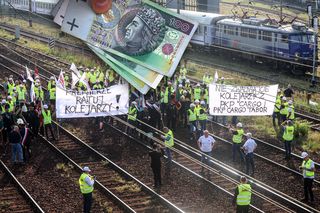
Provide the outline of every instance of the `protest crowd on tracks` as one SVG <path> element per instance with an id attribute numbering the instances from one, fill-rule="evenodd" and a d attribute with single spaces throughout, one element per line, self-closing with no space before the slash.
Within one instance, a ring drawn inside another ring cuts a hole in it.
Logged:
<path id="1" fill-rule="evenodd" d="M 245 173 L 253 177 L 255 169 L 254 152 L 258 147 L 245 123 L 238 122 L 238 118 L 234 116 L 230 118 L 226 116 L 210 116 L 208 107 L 209 93 L 209 85 L 213 82 L 220 84 L 226 84 L 226 78 L 205 74 L 201 83 L 195 83 L 187 77 L 188 72 L 186 67 L 182 66 L 172 79 L 166 79 L 155 89 L 151 89 L 145 96 L 138 92 L 134 87 L 130 87 L 128 113 L 125 119 L 132 125 L 152 135 L 154 128 L 164 132 L 162 138 L 164 142 L 161 146 L 152 143 L 153 151 L 149 153 L 152 160 L 151 166 L 154 173 L 155 187 L 161 187 L 161 157 L 166 155 L 169 166 L 174 158 L 170 150 L 174 145 L 174 135 L 179 134 L 179 130 L 185 128 L 188 132 L 189 144 L 196 143 L 202 152 L 201 161 L 210 166 L 210 160 L 207 156 L 212 156 L 212 151 L 215 147 L 215 138 L 209 135 L 207 120 L 214 120 L 228 127 L 233 142 L 230 156 L 234 163 L 245 163 Z M 32 148 L 37 142 L 38 133 L 54 142 L 57 138 L 52 123 L 55 117 L 56 86 L 62 83 L 65 88 L 80 91 L 99 90 L 124 81 L 111 70 L 104 71 L 95 67 L 89 69 L 81 66 L 77 68 L 78 81 L 73 81 L 74 75 L 72 71 L 66 71 L 57 78 L 52 76 L 47 83 L 40 79 L 37 69 L 33 72 L 28 69 L 25 75 L 15 78 L 11 75 L 2 80 L 1 123 L 2 145 L 3 155 L 10 155 L 11 148 L 11 160 L 13 164 L 26 164 L 32 156 Z M 294 139 L 294 129 L 293 125 L 295 118 L 293 102 L 294 98 L 294 92 L 290 85 L 286 90 L 278 90 L 273 116 L 273 125 L 279 127 L 286 152 L 285 159 L 291 159 L 291 144 Z M 312 190 L 312 181 L 314 177 L 314 164 L 306 152 L 302 152 L 304 160 L 301 167 L 304 175 L 305 201 L 314 201 Z M 247 208 L 250 203 L 251 195 L 251 188 L 244 176 L 236 190 L 234 202 L 247 212 Z M 109 116 L 98 118 L 100 131 L 104 131 L 104 122 L 112 122 Z M 128 133 L 142 139 L 148 139 L 131 128 Z M 242 200 L 237 196 L 243 196 L 248 199 Z M 81 76 L 86 76 L 83 81 L 79 80 Z"/>

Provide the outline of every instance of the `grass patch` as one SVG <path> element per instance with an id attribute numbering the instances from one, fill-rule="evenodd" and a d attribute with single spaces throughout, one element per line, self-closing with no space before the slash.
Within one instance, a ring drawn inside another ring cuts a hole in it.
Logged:
<path id="1" fill-rule="evenodd" d="M 64 177 L 71 177 L 72 170 L 74 169 L 74 166 L 68 163 L 69 164 L 61 163 L 57 163 L 56 166 L 56 170 L 59 171 L 61 176 Z"/>
<path id="2" fill-rule="evenodd" d="M 310 152 L 315 153 L 319 153 L 320 151 L 320 133 L 318 132 L 313 131 L 309 133 L 307 140 L 303 142 L 302 148 L 307 151 Z"/>
<path id="3" fill-rule="evenodd" d="M 128 182 L 127 183 L 127 184 L 120 186 L 115 188 L 115 190 L 121 193 L 126 192 L 124 191 L 135 192 L 140 192 L 141 190 L 140 186 L 135 183 L 131 181 L 130 181 Z"/>

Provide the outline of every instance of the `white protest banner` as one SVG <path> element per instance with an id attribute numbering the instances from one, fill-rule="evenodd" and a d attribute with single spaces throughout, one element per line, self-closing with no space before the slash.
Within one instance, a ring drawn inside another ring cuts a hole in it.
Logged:
<path id="1" fill-rule="evenodd" d="M 262 86 L 245 86 L 229 85 L 213 84 L 209 86 L 209 111 L 211 115 L 226 115 L 247 116 L 251 116 L 270 115 L 273 113 L 278 87 L 278 85 Z"/>
<path id="2" fill-rule="evenodd" d="M 128 84 L 121 84 L 117 85 L 114 85 L 104 89 L 99 90 L 83 91 L 69 90 L 65 90 L 57 86 L 56 89 L 56 112 L 57 118 L 73 118 L 88 117 L 107 116 L 111 114 L 116 115 L 124 114 L 128 112 L 129 90 Z"/>

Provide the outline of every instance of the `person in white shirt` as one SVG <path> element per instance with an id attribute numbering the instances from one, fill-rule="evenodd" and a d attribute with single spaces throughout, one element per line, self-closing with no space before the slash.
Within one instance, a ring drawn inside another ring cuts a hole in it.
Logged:
<path id="1" fill-rule="evenodd" d="M 201 158 L 201 162 L 206 164 L 209 165 L 210 165 L 210 159 L 208 156 L 212 157 L 212 151 L 214 147 L 215 141 L 215 140 L 211 135 L 210 137 L 209 132 L 208 130 L 204 130 L 203 135 L 199 138 L 197 142 L 198 146 L 202 153 Z M 204 171 L 204 167 L 203 166 L 201 172 L 203 175 Z M 210 173 L 208 170 L 208 178 L 210 178 Z"/>
<path id="2" fill-rule="evenodd" d="M 247 139 L 245 143 L 242 147 L 242 150 L 243 148 L 245 154 L 246 168 L 246 174 L 248 174 L 249 176 L 250 167 L 251 165 L 251 173 L 250 175 L 253 176 L 254 174 L 254 152 L 257 147 L 257 146 L 256 142 L 252 139 L 252 134 L 250 133 L 248 133 L 244 135 L 248 138 Z"/>

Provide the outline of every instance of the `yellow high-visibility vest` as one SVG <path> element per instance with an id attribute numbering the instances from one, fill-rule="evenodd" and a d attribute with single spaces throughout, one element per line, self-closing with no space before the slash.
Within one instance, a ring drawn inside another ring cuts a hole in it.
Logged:
<path id="1" fill-rule="evenodd" d="M 169 130 L 165 135 L 165 145 L 166 147 L 170 147 L 174 146 L 174 139 L 173 134 L 171 130 Z"/>
<path id="2" fill-rule="evenodd" d="M 292 141 L 294 136 L 294 126 L 287 126 L 286 125 L 285 130 L 283 134 L 283 139 L 286 141 Z"/>
<path id="3" fill-rule="evenodd" d="M 238 206 L 250 205 L 251 200 L 251 196 L 252 192 L 251 193 L 251 188 L 250 184 L 240 184 L 238 187 L 239 194 L 237 195 L 237 199 L 236 201 Z"/>
<path id="4" fill-rule="evenodd" d="M 306 162 L 305 159 L 302 163 L 302 167 L 307 169 L 311 169 L 311 165 L 313 161 L 310 159 L 309 158 Z M 314 177 L 315 172 L 313 171 L 306 170 L 305 173 L 307 177 Z"/>
<path id="5" fill-rule="evenodd" d="M 94 187 L 89 185 L 85 182 L 86 177 L 89 176 L 89 178 L 91 178 L 92 180 L 92 178 L 89 174 L 83 173 L 82 173 L 79 179 L 79 183 L 81 192 L 83 194 L 87 194 L 93 192 Z"/>
<path id="6" fill-rule="evenodd" d="M 237 134 L 232 136 L 234 137 L 232 138 L 233 142 L 238 144 L 242 142 L 242 137 L 244 133 L 244 130 L 242 129 L 238 129 L 237 132 Z"/>
<path id="7" fill-rule="evenodd" d="M 51 124 L 52 120 L 51 114 L 50 110 L 47 110 L 47 114 L 44 109 L 43 111 L 42 109 L 42 113 L 44 120 L 44 125 Z"/>

